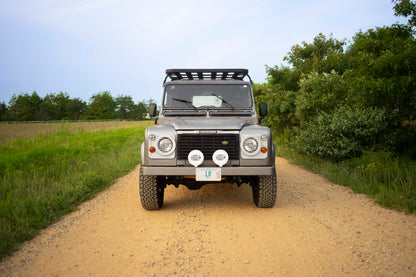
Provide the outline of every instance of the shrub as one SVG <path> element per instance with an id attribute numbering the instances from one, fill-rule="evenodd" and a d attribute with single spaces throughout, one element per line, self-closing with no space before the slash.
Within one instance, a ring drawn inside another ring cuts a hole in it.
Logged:
<path id="1" fill-rule="evenodd" d="M 296 106 L 296 117 L 301 123 L 307 122 L 316 116 L 319 112 L 329 112 L 334 110 L 339 104 L 343 102 L 347 92 L 347 84 L 342 76 L 333 71 L 329 74 L 325 73 L 320 74 L 314 71 L 305 78 L 300 80 L 300 88 L 295 102 Z"/>
<path id="2" fill-rule="evenodd" d="M 376 109 L 340 106 L 333 113 L 321 112 L 313 119 L 309 122 L 304 124 L 304 128 L 300 129 L 297 139 L 298 149 L 305 153 L 333 160 L 341 160 L 361 155 L 364 150 L 371 148 L 376 145 L 378 137 L 386 126 L 385 115 L 383 110 Z"/>

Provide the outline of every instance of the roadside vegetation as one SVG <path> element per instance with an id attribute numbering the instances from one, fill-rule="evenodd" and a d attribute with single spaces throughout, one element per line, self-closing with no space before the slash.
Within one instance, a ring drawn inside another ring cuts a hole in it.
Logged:
<path id="1" fill-rule="evenodd" d="M 111 129 L 88 131 L 79 129 L 75 131 L 70 129 L 66 123 L 60 124 L 56 122 L 57 130 L 49 134 L 30 138 L 22 138 L 4 143 L 0 147 L 0 259 L 14 251 L 23 241 L 33 238 L 39 231 L 69 212 L 82 202 L 93 197 L 114 182 L 114 180 L 131 170 L 140 163 L 140 148 L 145 128 L 153 123 L 148 122 L 130 122 L 130 126 L 122 128 L 118 127 Z M 31 124 L 36 129 L 38 124 Z"/>
<path id="2" fill-rule="evenodd" d="M 43 135 L 52 135 L 63 131 L 69 133 L 89 132 L 103 130 L 134 127 L 140 124 L 146 125 L 150 123 L 146 121 L 136 122 L 138 121 L 121 121 L 111 120 L 109 121 L 81 121 L 71 122 L 65 121 L 38 123 L 28 123 L 16 122 L 0 123 L 0 144 L 4 144 L 11 141 L 21 138 L 34 138 Z"/>
<path id="3" fill-rule="evenodd" d="M 17 121 L 40 121 L 83 120 L 111 120 L 115 119 L 126 120 L 142 120 L 146 119 L 149 104 L 154 103 L 154 99 L 138 101 L 136 105 L 130 95 L 120 95 L 115 98 L 112 96 L 110 91 L 105 91 L 97 93 L 91 96 L 88 103 L 78 98 L 70 98 L 67 92 L 51 93 L 42 98 L 35 91 L 31 93 L 22 93 L 13 95 L 8 104 L 4 102 L 0 103 L 0 121 L 14 122 Z"/>
<path id="4" fill-rule="evenodd" d="M 357 32 L 350 42 L 321 34 L 317 35 L 311 43 L 306 42 L 293 46 L 284 60 L 289 66 L 266 67 L 268 75 L 267 82 L 255 85 L 256 103 L 267 102 L 269 106 L 269 114 L 262 122 L 274 130 L 276 141 L 279 147 L 278 155 L 285 156 L 306 167 L 324 175 L 334 182 L 352 187 L 357 192 L 367 193 L 383 205 L 412 213 L 416 211 L 416 44 L 416 2 L 407 0 L 394 0 L 395 5 L 394 10 L 396 16 L 405 16 L 408 20 L 407 24 L 395 24 Z"/>

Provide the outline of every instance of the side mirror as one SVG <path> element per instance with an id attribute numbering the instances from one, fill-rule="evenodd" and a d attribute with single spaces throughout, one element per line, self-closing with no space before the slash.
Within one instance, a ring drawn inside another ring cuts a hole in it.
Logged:
<path id="1" fill-rule="evenodd" d="M 157 109 L 157 105 L 155 103 L 151 103 L 150 105 L 149 103 L 149 116 L 152 117 L 156 116 Z"/>
<path id="2" fill-rule="evenodd" d="M 268 111 L 267 110 L 267 103 L 260 103 L 259 106 L 259 114 L 261 118 L 265 117 L 266 116 Z"/>

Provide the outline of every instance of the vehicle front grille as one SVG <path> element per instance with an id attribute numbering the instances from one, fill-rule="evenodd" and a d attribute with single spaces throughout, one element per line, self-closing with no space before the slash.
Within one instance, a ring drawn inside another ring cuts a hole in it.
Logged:
<path id="1" fill-rule="evenodd" d="M 204 155 L 204 160 L 212 160 L 212 156 L 215 151 L 219 149 L 225 150 L 229 156 L 229 160 L 239 160 L 239 134 L 178 134 L 177 151 L 178 159 L 183 160 L 181 159 L 187 160 L 189 152 L 196 149 L 201 151 Z"/>

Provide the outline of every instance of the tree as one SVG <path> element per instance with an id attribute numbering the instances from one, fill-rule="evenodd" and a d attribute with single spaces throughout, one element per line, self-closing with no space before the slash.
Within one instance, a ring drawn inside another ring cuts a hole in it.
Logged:
<path id="1" fill-rule="evenodd" d="M 69 94 L 61 92 L 57 94 L 51 93 L 46 95 L 43 99 L 43 101 L 40 107 L 40 116 L 42 120 L 61 120 L 67 117 L 67 105 L 70 100 Z"/>
<path id="2" fill-rule="evenodd" d="M 14 121 L 30 121 L 39 120 L 40 118 L 39 112 L 42 100 L 38 95 L 35 90 L 30 96 L 28 93 L 17 95 L 19 96 L 13 95 L 9 103 L 9 108 L 7 114 L 7 119 Z"/>
<path id="3" fill-rule="evenodd" d="M 130 119 L 132 112 L 133 114 L 134 108 L 134 103 L 131 96 L 127 96 L 121 95 L 116 98 L 117 110 L 117 117 L 121 119 Z"/>
<path id="4" fill-rule="evenodd" d="M 408 0 L 394 0 L 391 2 L 395 3 L 394 9 L 395 13 L 394 12 L 395 16 L 400 16 L 409 17 L 408 21 L 408 25 L 412 27 L 416 27 L 416 4 L 414 1 Z"/>
<path id="5" fill-rule="evenodd" d="M 136 105 L 134 105 L 133 111 L 130 116 L 130 119 L 137 120 L 143 120 L 148 110 L 148 105 L 145 100 L 141 100 L 143 101 L 139 101 Z"/>
<path id="6" fill-rule="evenodd" d="M 394 25 L 390 27 L 380 27 L 357 33 L 353 39 L 353 43 L 346 53 L 352 57 L 353 68 L 345 74 L 350 83 L 351 95 L 350 101 L 368 107 L 384 108 L 388 115 L 388 125 L 385 142 L 399 152 L 407 152 L 412 156 L 416 156 L 416 127 L 414 123 L 416 119 L 416 70 L 416 40 L 410 27 L 405 25 Z"/>
<path id="7" fill-rule="evenodd" d="M 262 121 L 262 125 L 268 126 L 268 127 L 280 130 L 297 125 L 297 121 L 295 117 L 296 106 L 295 105 L 295 100 L 297 95 L 296 91 L 287 90 L 283 89 L 280 84 L 273 84 L 268 83 L 264 84 L 254 84 L 253 89 L 254 96 L 257 104 L 262 103 L 268 103 L 268 116 Z"/>
<path id="8" fill-rule="evenodd" d="M 290 63 L 296 71 L 298 70 L 305 75 L 313 71 L 320 73 L 324 72 L 329 73 L 333 70 L 341 74 L 348 68 L 348 60 L 344 53 L 344 47 L 346 44 L 346 40 L 338 40 L 332 37 L 332 33 L 328 38 L 321 33 L 315 37 L 312 43 L 303 42 L 302 45 L 297 44 L 291 48 L 291 50 L 284 59 Z"/>
<path id="9" fill-rule="evenodd" d="M 69 100 L 66 105 L 67 117 L 67 119 L 74 120 L 78 120 L 80 117 L 85 111 L 87 106 L 86 103 L 79 98 L 75 98 L 73 99 L 69 99 Z"/>
<path id="10" fill-rule="evenodd" d="M 7 107 L 5 103 L 3 102 L 1 102 L 0 105 L 0 120 L 2 121 L 6 120 Z"/>
<path id="11" fill-rule="evenodd" d="M 305 78 L 300 80 L 300 90 L 299 90 L 295 101 L 296 109 L 296 118 L 300 121 L 301 125 L 310 121 L 322 112 L 330 113 L 337 109 L 341 105 L 345 104 L 348 91 L 348 85 L 344 77 L 333 71 L 329 74 L 325 73 L 320 74 L 316 72 L 311 73 Z"/>
<path id="12" fill-rule="evenodd" d="M 90 102 L 84 114 L 79 118 L 84 119 L 114 119 L 116 114 L 116 110 L 117 104 L 111 95 L 109 91 L 105 91 L 100 93 L 95 94 L 90 98 Z"/>
<path id="13" fill-rule="evenodd" d="M 268 75 L 267 81 L 273 85 L 278 84 L 282 90 L 295 91 L 299 90 L 299 85 L 298 83 L 301 78 L 302 74 L 301 70 L 298 68 L 292 68 L 284 66 L 278 67 L 279 66 L 271 67 L 266 66 L 266 71 Z"/>

